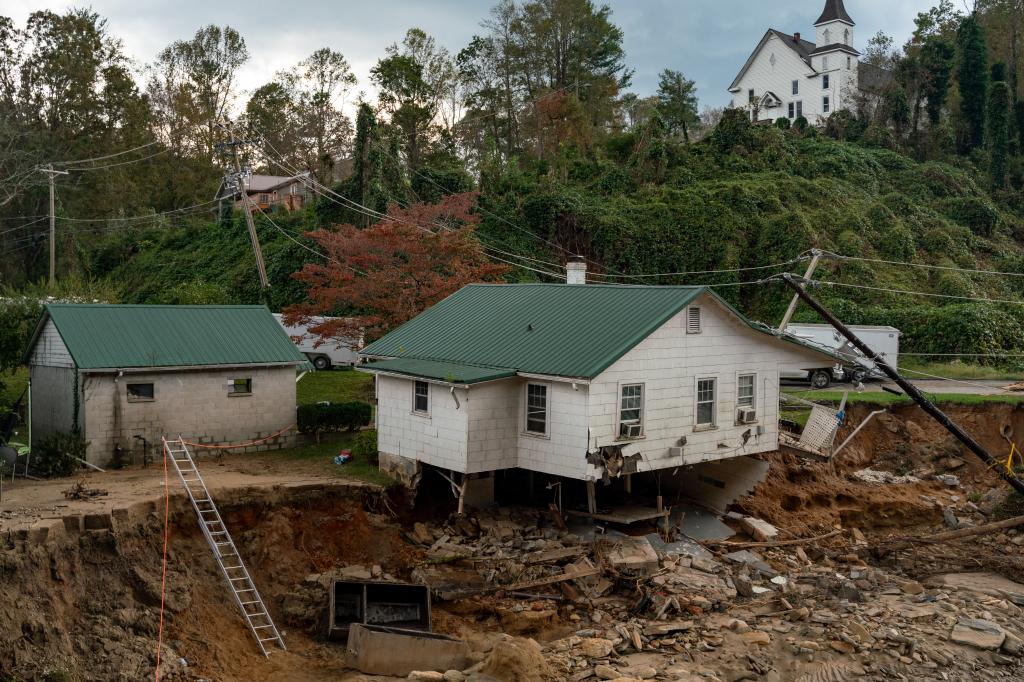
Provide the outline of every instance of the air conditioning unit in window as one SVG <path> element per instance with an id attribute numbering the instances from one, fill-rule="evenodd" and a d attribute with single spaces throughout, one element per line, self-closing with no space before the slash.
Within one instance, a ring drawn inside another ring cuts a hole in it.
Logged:
<path id="1" fill-rule="evenodd" d="M 620 427 L 620 435 L 627 438 L 639 438 L 642 434 L 642 423 L 623 423 Z"/>
<path id="2" fill-rule="evenodd" d="M 752 408 L 739 408 L 737 411 L 737 422 L 741 424 L 750 424 L 756 422 L 756 410 Z"/>

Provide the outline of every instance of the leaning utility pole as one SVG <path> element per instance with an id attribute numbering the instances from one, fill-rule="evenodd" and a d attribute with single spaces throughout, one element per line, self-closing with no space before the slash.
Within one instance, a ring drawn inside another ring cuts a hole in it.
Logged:
<path id="1" fill-rule="evenodd" d="M 49 285 L 52 289 L 55 283 L 55 262 L 56 258 L 55 229 L 55 188 L 54 179 L 56 175 L 68 175 L 68 171 L 60 171 L 53 169 L 52 164 L 44 168 L 38 168 L 40 172 L 47 174 L 48 178 L 49 192 Z"/>
<path id="2" fill-rule="evenodd" d="M 1024 495 L 1024 483 L 1011 472 L 1006 470 L 989 454 L 985 448 L 941 411 L 938 407 L 924 396 L 917 387 L 905 379 L 884 359 L 861 340 L 826 308 L 807 293 L 804 287 L 808 281 L 786 273 L 782 275 L 783 281 L 796 292 L 797 296 L 805 302 L 845 337 L 901 388 L 915 402 L 991 468 L 995 468 L 1000 477 L 1020 493 Z"/>
<path id="3" fill-rule="evenodd" d="M 247 174 L 243 172 L 237 148 L 242 145 L 249 144 L 244 140 L 236 140 L 233 131 L 230 127 L 226 126 L 231 138 L 229 142 L 217 145 L 218 148 L 230 148 L 234 166 L 234 173 L 225 173 L 225 186 L 233 185 L 237 188 L 238 194 L 243 205 L 248 231 L 256 262 L 261 289 L 265 290 L 269 288 L 269 284 L 262 252 L 252 214 L 252 209 L 245 186 L 244 179 Z"/>
<path id="4" fill-rule="evenodd" d="M 778 328 L 778 334 L 784 333 L 786 328 L 795 312 L 797 306 L 800 299 L 798 295 L 794 295 Z M 817 249 L 812 249 L 812 259 L 803 277 L 805 281 L 810 280 L 823 253 Z"/>

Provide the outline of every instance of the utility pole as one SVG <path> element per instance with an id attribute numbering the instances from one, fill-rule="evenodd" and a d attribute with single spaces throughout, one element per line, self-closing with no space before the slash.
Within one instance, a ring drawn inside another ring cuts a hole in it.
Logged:
<path id="1" fill-rule="evenodd" d="M 784 333 L 786 328 L 795 312 L 797 306 L 800 299 L 799 295 L 794 295 L 786 311 L 778 329 L 779 334 Z M 812 249 L 812 259 L 803 277 L 804 282 L 810 280 L 815 270 L 822 255 L 821 251 L 817 249 Z"/>
<path id="2" fill-rule="evenodd" d="M 995 469 L 1002 479 L 1020 493 L 1024 495 L 1024 482 L 1008 471 L 988 453 L 985 448 L 946 415 L 933 403 L 924 396 L 917 387 L 905 379 L 884 359 L 861 340 L 826 308 L 805 291 L 806 280 L 798 280 L 790 274 L 782 274 L 782 280 L 796 292 L 796 296 L 805 302 L 844 336 L 902 389 L 909 397 L 952 434 L 990 468 Z"/>
<path id="3" fill-rule="evenodd" d="M 53 169 L 52 164 L 44 168 L 38 168 L 40 172 L 47 174 L 48 178 L 49 192 L 49 287 L 52 289 L 55 284 L 55 270 L 56 250 L 55 235 L 56 231 L 55 226 L 55 186 L 54 179 L 56 175 L 68 175 L 68 171 L 60 171 Z"/>
<path id="4" fill-rule="evenodd" d="M 252 209 L 245 186 L 244 179 L 247 173 L 243 172 L 237 148 L 250 142 L 243 140 L 235 140 L 233 129 L 225 125 L 230 135 L 230 141 L 216 146 L 220 148 L 230 148 L 233 160 L 234 173 L 225 173 L 225 185 L 232 185 L 236 187 L 243 206 L 249 235 L 255 257 L 261 289 L 265 290 L 269 288 L 269 284 L 262 252 L 252 214 Z"/>

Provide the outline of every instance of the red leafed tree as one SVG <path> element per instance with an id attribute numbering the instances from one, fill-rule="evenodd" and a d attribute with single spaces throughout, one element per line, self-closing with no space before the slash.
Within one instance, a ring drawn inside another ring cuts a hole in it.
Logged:
<path id="1" fill-rule="evenodd" d="M 308 285 L 309 302 L 291 306 L 284 311 L 285 324 L 309 324 L 311 316 L 343 316 L 339 319 L 311 325 L 308 330 L 323 340 L 365 337 L 368 341 L 381 336 L 467 284 L 484 281 L 498 281 L 509 268 L 490 262 L 474 233 L 480 217 L 474 211 L 476 192 L 446 196 L 437 204 L 418 203 L 403 209 L 393 204 L 385 218 L 365 229 L 349 225 L 308 233 L 328 258 L 325 262 L 307 264 L 292 276 Z"/>

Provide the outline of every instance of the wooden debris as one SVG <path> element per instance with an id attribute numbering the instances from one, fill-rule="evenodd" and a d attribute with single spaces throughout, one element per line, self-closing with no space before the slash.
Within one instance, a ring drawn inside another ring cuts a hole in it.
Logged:
<path id="1" fill-rule="evenodd" d="M 709 541 L 705 544 L 710 544 L 732 548 L 763 548 L 778 547 L 808 544 L 838 536 L 844 532 L 841 528 L 825 534 L 813 537 L 767 542 L 741 542 L 719 541 Z"/>
<path id="2" fill-rule="evenodd" d="M 1024 525 L 1024 515 L 996 522 L 939 533 L 929 536 L 917 538 L 903 538 L 878 547 L 878 551 L 883 554 L 912 546 L 916 544 L 931 544 L 944 542 L 991 533 L 997 531 Z"/>
<path id="3" fill-rule="evenodd" d="M 65 498 L 77 500 L 86 500 L 109 495 L 108 491 L 97 488 L 87 488 L 84 481 L 80 480 L 62 493 Z"/>

